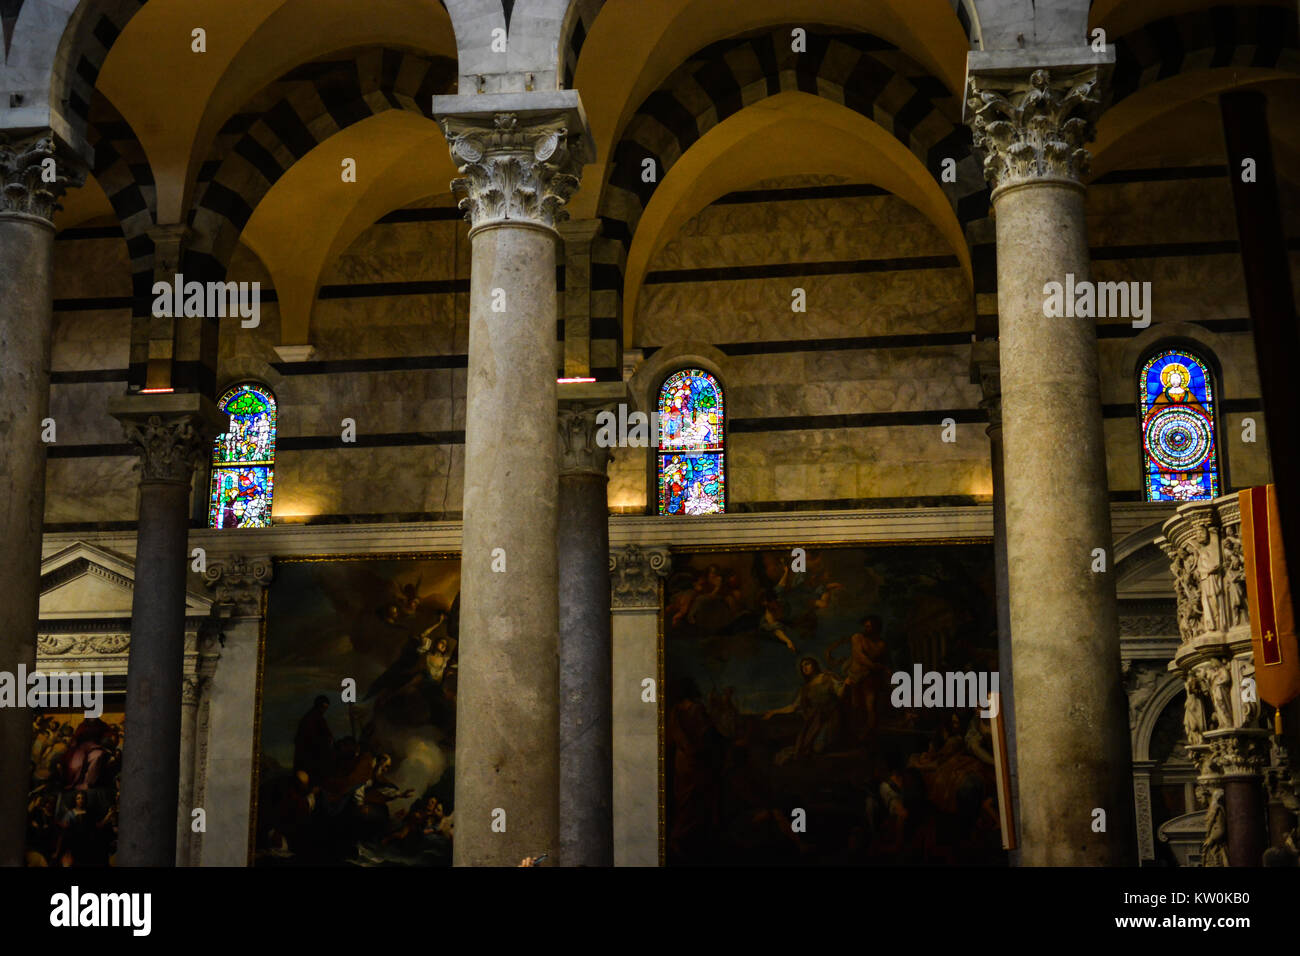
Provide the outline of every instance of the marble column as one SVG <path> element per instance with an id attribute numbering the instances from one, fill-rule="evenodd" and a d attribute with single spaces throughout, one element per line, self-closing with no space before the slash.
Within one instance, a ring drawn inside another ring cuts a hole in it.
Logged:
<path id="1" fill-rule="evenodd" d="M 658 866 L 661 860 L 664 835 L 661 831 L 662 777 L 661 705 L 663 691 L 659 663 L 661 584 L 671 571 L 671 554 L 665 546 L 643 547 L 631 544 L 611 549 L 609 559 L 613 621 L 613 657 L 615 862 L 617 866 Z"/>
<path id="2" fill-rule="evenodd" d="M 1020 856 L 1018 835 L 1019 803 L 1010 612 L 1009 575 L 1007 557 L 1005 482 L 1000 375 L 998 369 L 998 344 L 992 341 L 976 342 L 972 347 L 972 383 L 980 384 L 984 396 L 980 406 L 988 413 L 989 422 L 986 432 L 989 439 L 993 495 L 995 581 L 997 593 L 999 688 L 1002 720 L 1006 738 L 1007 780 L 1011 798 L 1011 825 L 1016 832 L 1015 849 L 1008 851 L 1011 865 L 1018 865 Z"/>
<path id="3" fill-rule="evenodd" d="M 434 108 L 463 177 L 454 182 L 471 225 L 472 256 L 461 578 L 461 645 L 458 688 L 454 864 L 459 865 L 517 865 L 524 856 L 559 853 L 558 616 L 556 549 L 557 513 L 557 392 L 555 363 L 557 222 L 589 149 L 576 92 L 435 97 Z"/>
<path id="4" fill-rule="evenodd" d="M 999 331 L 1011 641 L 1016 670 L 1017 759 L 1022 864 L 1031 865 L 1123 865 L 1136 863 L 1130 744 L 1122 677 L 1094 319 L 1046 316 L 1046 283 L 1090 280 L 1083 183 L 1092 113 L 1098 106 L 1099 62 L 1086 49 L 1076 61 L 1046 68 L 1029 60 L 1032 50 L 969 55 L 967 115 L 991 185 L 997 235 Z"/>
<path id="5" fill-rule="evenodd" d="M 132 637 L 127 675 L 126 716 L 129 733 L 123 751 L 118 863 L 125 866 L 173 866 L 176 858 L 177 815 L 180 787 L 182 676 L 191 481 L 197 464 L 210 453 L 212 439 L 222 430 L 221 418 L 210 398 L 194 393 L 166 393 L 155 395 L 121 396 L 109 402 L 109 412 L 121 421 L 128 440 L 137 448 L 141 464 L 135 580 L 132 607 Z"/>
<path id="6" fill-rule="evenodd" d="M 612 672 L 607 483 L 607 467 L 612 450 L 597 443 L 597 414 L 610 406 L 606 400 L 563 397 L 559 414 L 559 502 L 557 548 L 559 603 L 560 864 L 566 866 L 613 866 L 612 789 Z M 612 390 L 610 385 L 565 385 L 562 391 Z M 623 383 L 611 383 L 612 387 L 625 394 Z"/>
<path id="7" fill-rule="evenodd" d="M 8 597 L 0 605 L 0 670 L 16 673 L 19 667 L 35 669 L 45 482 L 46 448 L 41 438 L 49 406 L 49 376 L 52 326 L 53 218 L 66 188 L 84 183 L 85 169 L 71 161 L 47 129 L 33 134 L 0 133 L 0 338 L 0 455 L 6 487 L 0 514 L 0 576 Z M 0 865 L 23 865 L 32 716 L 26 707 L 0 707 Z"/>

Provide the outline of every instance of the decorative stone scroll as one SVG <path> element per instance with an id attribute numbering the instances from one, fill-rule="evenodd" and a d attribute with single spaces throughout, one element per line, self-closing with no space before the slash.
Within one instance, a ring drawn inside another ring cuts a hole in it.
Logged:
<path id="1" fill-rule="evenodd" d="M 655 547 L 645 548 L 634 544 L 619 548 L 611 548 L 609 562 L 612 606 L 616 608 L 643 607 L 653 607 L 659 604 L 659 583 L 671 571 L 671 556 L 667 547 Z"/>
<path id="2" fill-rule="evenodd" d="M 210 561 L 204 573 L 204 582 L 214 593 L 214 614 L 222 618 L 259 617 L 261 613 L 261 595 L 273 578 L 273 562 L 269 556 L 248 557 L 236 554 L 217 558 Z"/>

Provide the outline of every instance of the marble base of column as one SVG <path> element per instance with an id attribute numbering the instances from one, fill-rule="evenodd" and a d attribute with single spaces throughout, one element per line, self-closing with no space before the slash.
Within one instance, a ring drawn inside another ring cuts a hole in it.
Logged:
<path id="1" fill-rule="evenodd" d="M 124 866 L 173 866 L 176 860 L 177 812 L 180 788 L 183 659 L 184 651 L 190 491 L 195 464 L 209 453 L 211 442 L 220 429 L 220 419 L 211 400 L 198 394 L 169 394 L 123 397 L 110 402 L 110 412 L 122 422 L 128 438 L 140 451 L 141 471 L 136 561 L 132 611 L 132 637 L 128 662 L 126 712 L 129 736 L 123 750 L 118 863 Z"/>

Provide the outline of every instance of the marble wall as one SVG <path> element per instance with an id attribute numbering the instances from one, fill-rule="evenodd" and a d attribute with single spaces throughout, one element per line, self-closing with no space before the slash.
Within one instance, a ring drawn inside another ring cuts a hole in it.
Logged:
<path id="1" fill-rule="evenodd" d="M 704 209 L 655 255 L 636 309 L 629 349 L 634 356 L 664 358 L 702 342 L 717 353 L 730 407 L 729 490 L 732 510 L 932 503 L 987 502 L 992 492 L 978 387 L 970 383 L 968 335 L 973 323 L 969 282 L 939 233 L 912 207 L 892 195 L 818 193 L 817 187 L 853 186 L 833 176 L 766 181 Z M 287 523 L 458 516 L 461 496 L 470 243 L 449 194 L 426 199 L 364 230 L 324 271 L 311 318 L 309 361 L 285 364 L 275 350 L 284 343 L 278 303 L 265 300 L 259 328 L 223 325 L 218 369 L 222 386 L 250 377 L 269 384 L 281 405 L 275 517 Z M 1135 182 L 1102 180 L 1090 187 L 1087 213 L 1097 281 L 1152 281 L 1154 327 L 1194 322 L 1222 369 L 1224 447 L 1233 488 L 1268 481 L 1266 438 L 1251 336 L 1240 321 L 1248 315 L 1239 256 L 1223 246 L 1236 238 L 1230 190 L 1223 180 L 1202 175 Z M 118 424 L 104 410 L 108 397 L 124 388 L 130 336 L 130 273 L 125 240 L 102 234 L 106 221 L 86 224 L 56 244 L 56 299 L 51 406 L 60 445 L 49 461 L 46 521 L 59 528 L 132 522 L 136 513 L 131 468 Z M 1105 321 L 1099 342 L 1110 489 L 1121 500 L 1140 496 L 1140 439 L 1134 409 L 1137 332 L 1123 320 Z M 652 456 L 645 450 L 620 449 L 611 467 L 610 502 L 617 511 L 638 512 L 654 501 Z M 253 251 L 240 245 L 231 264 L 230 279 L 275 284 Z M 853 262 L 931 257 L 882 270 Z M 356 421 L 357 443 L 340 441 L 345 417 Z M 791 291 L 805 289 L 807 312 L 791 311 Z M 942 419 L 956 416 L 955 441 L 942 441 Z M 1256 442 L 1241 441 L 1245 418 L 1255 421 Z M 902 341 L 825 342 L 909 335 Z M 738 266 L 759 274 L 738 279 L 725 274 Z M 831 275 L 811 263 L 835 263 Z"/>

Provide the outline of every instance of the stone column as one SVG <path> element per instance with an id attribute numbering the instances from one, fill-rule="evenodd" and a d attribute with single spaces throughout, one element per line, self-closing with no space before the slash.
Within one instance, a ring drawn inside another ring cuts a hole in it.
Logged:
<path id="1" fill-rule="evenodd" d="M 1045 316 L 1046 283 L 1090 280 L 1084 210 L 1085 143 L 1091 136 L 1090 114 L 1098 107 L 1099 58 L 1084 50 L 1076 62 L 1045 68 L 1031 61 L 1027 50 L 969 54 L 967 115 L 991 185 L 997 232 L 999 331 L 1011 641 L 1016 674 L 1017 761 L 1022 862 L 1028 865 L 1122 865 L 1136 863 L 1130 745 L 1121 675 L 1112 547 L 1094 319 Z"/>
<path id="2" fill-rule="evenodd" d="M 558 616 L 556 552 L 557 508 L 555 329 L 556 325 L 556 222 L 578 181 L 586 135 L 576 92 L 435 97 L 434 108 L 463 177 L 454 182 L 471 225 L 472 263 L 468 356 L 461 596 L 462 631 L 468 638 L 461 648 L 457 704 L 455 865 L 517 865 L 524 856 L 559 853 Z"/>
<path id="3" fill-rule="evenodd" d="M 658 866 L 663 842 L 660 824 L 663 744 L 661 738 L 661 677 L 659 666 L 661 583 L 671 571 L 671 554 L 665 546 L 643 547 L 633 544 L 612 549 L 609 556 L 613 626 L 615 814 L 615 864 L 619 866 Z"/>
<path id="4" fill-rule="evenodd" d="M 972 382 L 980 384 L 984 397 L 980 405 L 988 414 L 989 422 L 986 432 L 989 439 L 993 494 L 995 582 L 997 591 L 999 687 L 1003 725 L 1005 730 L 1012 827 L 1017 831 L 1016 848 L 1008 852 L 1011 865 L 1019 864 L 1019 798 L 1014 710 L 1013 668 L 1010 617 L 1009 575 L 1007 557 L 1005 480 L 1002 423 L 1001 391 L 996 342 L 976 342 L 972 347 Z"/>
<path id="5" fill-rule="evenodd" d="M 0 670 L 16 673 L 20 665 L 29 671 L 35 668 L 45 481 L 46 450 L 42 438 L 49 405 L 49 376 L 52 324 L 53 218 L 65 189 L 84 183 L 85 169 L 72 162 L 48 129 L 32 134 L 0 133 L 0 327 L 0 458 L 6 486 L 0 513 L 0 574 L 8 597 L 0 605 Z M 26 708 L 0 707 L 0 865 L 23 865 L 31 738 L 31 714 Z"/>
<path id="6" fill-rule="evenodd" d="M 132 608 L 132 634 L 127 679 L 126 710 L 128 734 L 123 754 L 118 862 L 125 866 L 171 866 L 175 864 L 181 745 L 182 689 L 190 492 L 195 465 L 210 453 L 211 441 L 224 427 L 211 399 L 195 393 L 168 393 L 155 395 L 121 396 L 109 402 L 109 412 L 121 421 L 128 440 L 138 449 L 141 467 L 135 580 Z"/>
<path id="7" fill-rule="evenodd" d="M 1184 724 L 1188 752 L 1198 764 L 1197 795 L 1208 808 L 1202 866 L 1260 866 L 1267 843 L 1263 777 L 1270 758 L 1269 734 L 1262 721 L 1258 699 L 1243 692 L 1254 671 L 1238 500 L 1235 494 L 1209 501 L 1184 504 L 1163 524 L 1163 535 L 1155 542 L 1171 558 L 1181 642 L 1169 669 L 1181 673 L 1186 685 Z"/>
<path id="8" fill-rule="evenodd" d="M 563 396 L 559 414 L 559 502 L 557 548 L 559 583 L 560 864 L 566 866 L 613 866 L 611 686 L 612 675 L 607 483 L 607 467 L 612 450 L 597 443 L 597 414 L 611 403 L 601 399 Z M 625 392 L 622 382 L 611 386 L 567 385 L 561 390 L 591 393 L 599 390 Z"/>
<path id="9" fill-rule="evenodd" d="M 213 626 L 221 635 L 221 654 L 199 711 L 200 721 L 194 806 L 206 809 L 207 833 L 193 835 L 192 864 L 204 866 L 244 866 L 249 864 L 249 833 L 261 626 L 265 615 L 266 592 L 273 576 L 273 562 L 269 556 L 230 555 L 210 555 L 203 582 L 213 593 Z"/>

